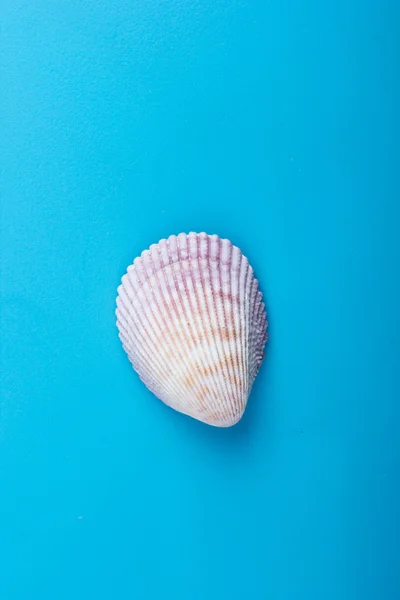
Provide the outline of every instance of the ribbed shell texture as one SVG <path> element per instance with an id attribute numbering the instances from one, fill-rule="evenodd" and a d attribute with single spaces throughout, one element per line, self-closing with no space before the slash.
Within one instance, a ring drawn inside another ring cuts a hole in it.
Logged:
<path id="1" fill-rule="evenodd" d="M 120 338 L 130 361 L 144 383 L 163 402 L 176 410 L 213 426 L 228 427 L 238 422 L 243 415 L 252 386 L 261 364 L 267 336 L 266 312 L 253 270 L 239 249 L 226 240 L 214 235 L 190 233 L 164 239 L 143 252 L 128 269 L 118 290 L 116 315 Z"/>

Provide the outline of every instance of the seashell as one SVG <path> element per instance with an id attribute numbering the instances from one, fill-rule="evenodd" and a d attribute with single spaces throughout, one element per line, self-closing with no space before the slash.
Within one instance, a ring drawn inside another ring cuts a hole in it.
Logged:
<path id="1" fill-rule="evenodd" d="M 162 240 L 143 252 L 128 269 L 118 290 L 116 315 L 120 338 L 130 361 L 144 383 L 158 398 L 173 409 L 213 426 L 228 427 L 238 422 L 243 415 L 253 383 L 264 357 L 263 352 L 267 337 L 266 312 L 254 273 L 246 257 L 228 240 L 203 233 L 182 234 Z"/>

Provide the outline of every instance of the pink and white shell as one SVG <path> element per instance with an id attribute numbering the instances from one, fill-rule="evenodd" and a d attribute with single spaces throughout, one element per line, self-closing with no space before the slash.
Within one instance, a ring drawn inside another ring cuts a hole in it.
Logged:
<path id="1" fill-rule="evenodd" d="M 118 290 L 116 315 L 120 338 L 130 361 L 144 383 L 165 404 L 178 411 L 213 426 L 228 427 L 238 422 L 243 415 L 253 383 L 262 363 L 267 336 L 266 312 L 257 280 L 247 258 L 228 240 L 204 233 L 181 234 L 162 240 L 143 252 L 128 269 Z"/>

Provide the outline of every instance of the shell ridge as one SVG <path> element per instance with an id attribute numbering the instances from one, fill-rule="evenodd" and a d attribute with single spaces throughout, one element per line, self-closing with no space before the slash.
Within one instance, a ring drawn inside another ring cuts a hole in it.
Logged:
<path id="1" fill-rule="evenodd" d="M 205 289 L 205 283 L 206 281 L 203 267 L 199 263 L 199 281 L 195 292 L 197 301 L 205 317 L 204 320 L 200 320 L 203 330 L 202 347 L 209 360 L 209 365 L 206 369 L 209 373 L 208 381 L 212 392 L 208 400 L 208 407 L 210 415 L 217 414 L 219 421 L 223 421 L 223 416 L 220 403 L 218 399 L 224 397 L 224 392 L 221 380 L 218 366 L 220 362 L 217 343 L 215 338 L 216 334 L 213 326 Z M 200 246 L 202 240 L 199 235 L 197 238 L 197 255 L 202 261 L 202 254 Z M 209 240 L 207 235 L 204 241 L 207 245 L 206 260 L 208 266 Z"/>
<path id="2" fill-rule="evenodd" d="M 210 323 L 213 328 L 216 327 L 217 331 L 221 331 L 221 326 L 219 316 L 219 312 L 216 297 L 218 297 L 215 288 L 215 276 L 219 270 L 216 269 L 213 276 L 213 267 L 211 263 L 212 259 L 212 244 L 216 241 L 212 236 L 208 236 L 207 245 L 208 243 L 207 254 L 207 266 L 210 273 L 210 283 L 211 293 L 209 296 L 209 307 Z M 224 398 L 229 398 L 229 391 L 227 383 L 228 378 L 226 376 L 225 354 L 223 346 L 219 336 L 216 336 L 215 343 L 215 351 L 218 358 L 219 370 L 214 375 L 216 379 L 218 379 L 221 391 L 221 400 L 216 399 L 219 415 L 222 411 L 221 404 Z M 214 313 L 215 322 L 215 327 L 211 318 L 211 313 Z M 219 261 L 219 254 L 218 256 L 218 263 Z"/>
<path id="3" fill-rule="evenodd" d="M 191 309 L 190 300 L 187 294 L 185 283 L 185 278 L 183 274 L 183 267 L 182 263 L 184 260 L 183 254 L 180 250 L 180 244 L 178 240 L 177 245 L 177 249 L 179 260 L 174 263 L 179 262 L 180 268 L 172 271 L 175 288 L 177 293 L 177 297 L 181 310 L 181 315 L 180 322 L 182 329 L 179 333 L 183 342 L 187 348 L 188 360 L 192 368 L 192 372 L 197 374 L 198 370 L 198 365 L 195 361 L 195 346 L 191 332 L 194 328 L 194 320 Z M 190 391 L 190 386 L 186 388 L 184 396 L 187 400 L 193 413 L 199 412 L 193 400 Z M 190 385 L 196 393 L 196 397 L 201 397 L 201 389 L 198 384 L 197 377 L 193 376 L 190 381 Z M 186 335 L 182 334 L 184 329 Z M 186 342 L 186 338 L 191 341 Z M 190 368 L 187 372 L 190 373 Z"/>
<path id="4" fill-rule="evenodd" d="M 241 354 L 242 385 L 242 396 L 247 399 L 247 373 L 246 350 L 246 288 L 249 264 L 246 258 L 242 255 L 241 263 L 240 267 L 239 284 L 240 319 L 240 332 Z"/>
<path id="5" fill-rule="evenodd" d="M 162 376 L 164 388 L 167 393 L 166 397 L 165 392 L 160 399 L 166 404 L 170 404 L 169 394 L 171 384 L 176 393 L 170 397 L 177 396 L 179 399 L 181 393 L 178 386 L 174 380 L 170 378 L 171 372 L 169 361 L 162 360 L 162 356 L 160 349 L 167 349 L 167 355 L 179 360 L 168 335 L 163 335 L 163 330 L 168 329 L 166 321 L 162 319 L 162 311 L 159 309 L 160 317 L 155 313 L 151 304 L 145 303 L 146 299 L 137 294 L 136 298 L 137 304 L 143 314 L 143 316 L 152 332 L 156 341 L 154 341 L 151 335 L 148 331 L 144 342 L 141 346 L 142 351 L 146 346 L 151 347 L 152 352 L 150 358 L 153 356 L 160 357 L 159 361 L 164 365 L 164 369 L 158 373 L 158 377 Z M 142 287 L 149 281 L 148 275 L 142 257 L 137 262 L 137 276 L 139 283 Z M 157 308 L 160 309 L 157 299 L 157 294 L 153 294 Z M 150 315 L 155 323 L 153 325 L 150 319 Z M 141 313 L 137 312 L 138 319 Z M 152 361 L 148 360 L 150 366 Z M 148 351 L 145 355 L 149 356 Z M 154 378 L 157 375 L 153 373 Z M 157 331 L 154 325 L 155 324 L 157 328 Z"/>
<path id="6" fill-rule="evenodd" d="M 185 287 L 185 292 L 189 305 L 191 313 L 198 316 L 194 321 L 194 332 L 196 333 L 199 344 L 198 358 L 204 373 L 207 371 L 207 367 L 202 357 L 203 353 L 212 359 L 211 353 L 209 347 L 211 341 L 207 332 L 204 322 L 200 317 L 200 305 L 196 283 L 193 277 L 193 270 L 200 266 L 197 259 L 192 256 L 192 250 L 190 244 L 192 240 L 196 242 L 196 250 L 194 254 L 198 255 L 197 235 L 195 239 L 192 233 L 192 238 L 187 236 L 185 242 L 188 246 L 189 252 L 189 263 L 192 268 L 190 278 L 183 278 L 183 282 Z M 201 394 L 199 400 L 203 411 L 208 410 L 212 407 L 212 392 L 210 395 L 210 385 L 207 385 L 205 390 L 201 388 Z M 212 377 L 211 382 L 214 386 L 216 381 Z M 213 364 L 211 359 L 210 366 Z"/>
<path id="7" fill-rule="evenodd" d="M 257 297 L 257 309 L 256 316 L 254 321 L 255 337 L 255 347 L 256 351 L 254 363 L 253 383 L 257 375 L 261 366 L 263 359 L 263 351 L 265 346 L 267 334 L 266 333 L 266 315 L 265 306 L 262 300 L 262 294 L 258 288 Z"/>
<path id="8" fill-rule="evenodd" d="M 215 392 L 211 404 L 211 409 L 215 408 L 218 414 L 220 421 L 223 421 L 223 413 L 221 409 L 221 402 L 217 399 L 222 398 L 226 395 L 225 385 L 225 381 L 223 377 L 221 379 L 222 362 L 222 358 L 219 350 L 219 346 L 216 339 L 208 341 L 208 352 L 211 358 L 210 365 L 214 365 L 211 370 L 210 379 L 214 385 Z M 206 294 L 206 283 L 205 270 L 202 268 L 200 272 L 201 280 L 201 291 L 204 305 L 208 321 L 209 330 L 211 334 L 216 330 L 212 318 L 212 313 L 216 314 L 212 284 L 210 261 L 210 236 L 205 236 L 206 252 L 205 261 L 210 277 L 209 282 L 211 290 L 211 294 Z"/>
<path id="9" fill-rule="evenodd" d="M 158 383 L 153 379 L 150 380 L 142 375 L 136 370 L 141 369 L 141 363 L 134 360 L 132 356 L 128 353 L 128 349 L 121 338 L 123 348 L 127 354 L 130 362 L 132 366 L 137 373 L 139 378 L 154 395 L 160 400 L 161 391 Z"/>
<path id="10" fill-rule="evenodd" d="M 243 402 L 245 402 L 245 397 L 243 389 L 242 341 L 241 320 L 240 289 L 240 273 L 242 262 L 242 256 L 239 250 L 235 246 L 233 250 L 236 261 L 233 265 L 234 271 L 232 275 L 232 296 L 234 299 L 234 313 L 235 341 L 236 368 L 238 376 L 239 385 L 238 392 Z"/>
<path id="11" fill-rule="evenodd" d="M 201 279 L 200 266 L 198 259 L 199 254 L 198 239 L 197 235 L 189 234 L 186 239 L 189 251 L 190 278 L 184 278 L 185 292 L 188 299 L 192 314 L 197 315 L 197 317 L 194 321 L 194 333 L 196 337 L 200 351 L 198 354 L 198 359 L 201 364 L 201 367 L 204 374 L 212 367 L 212 358 L 210 350 L 210 340 L 205 321 L 208 315 L 202 310 L 199 294 L 198 286 L 192 273 L 196 271 Z M 212 404 L 212 397 L 215 393 L 214 381 L 212 377 L 210 381 L 201 392 L 199 399 L 203 410 L 208 412 Z M 208 356 L 210 367 L 207 366 L 203 358 L 203 353 Z M 196 246 L 194 250 L 192 243 Z"/>
<path id="12" fill-rule="evenodd" d="M 251 323 L 250 318 L 250 313 L 251 301 L 250 297 L 251 293 L 251 288 L 253 273 L 253 271 L 249 263 L 247 272 L 246 289 L 245 293 L 246 301 L 246 306 L 245 310 L 246 320 L 245 318 L 246 325 L 245 332 L 246 336 L 245 338 L 246 360 L 246 393 L 248 397 L 250 393 L 249 371 L 250 351 L 249 343 Z"/>
<path id="13" fill-rule="evenodd" d="M 183 305 L 180 298 L 180 294 L 179 285 L 176 280 L 174 269 L 174 265 L 179 264 L 179 271 L 181 267 L 178 254 L 175 259 L 171 254 L 171 249 L 172 245 L 171 238 L 175 238 L 175 236 L 170 236 L 163 245 L 159 244 L 154 247 L 154 251 L 160 258 L 160 267 L 157 271 L 157 277 L 162 276 L 165 282 L 166 290 L 171 302 L 172 311 L 168 313 L 171 321 L 175 318 L 175 324 L 170 338 L 177 340 L 179 348 L 184 348 L 186 352 L 179 352 L 179 356 L 183 356 L 182 361 L 185 366 L 185 373 L 189 372 L 193 365 L 190 359 L 190 335 L 187 335 L 187 330 L 182 324 L 187 321 Z M 187 395 L 185 389 L 181 389 L 178 398 L 177 405 L 182 412 L 188 413 L 183 408 L 185 400 Z M 162 292 L 165 306 L 167 306 L 164 293 Z M 170 277 L 167 276 L 167 269 L 171 270 Z M 161 251 L 166 248 L 165 256 Z"/>
<path id="14" fill-rule="evenodd" d="M 221 240 L 216 236 L 210 236 L 209 241 L 209 264 L 211 280 L 212 299 L 217 330 L 222 331 L 225 325 L 221 323 L 220 290 L 221 290 L 219 269 L 220 263 L 220 248 Z M 220 406 L 224 400 L 229 403 L 230 412 L 232 413 L 232 408 L 228 386 L 229 376 L 225 352 L 221 336 L 218 336 L 215 341 L 217 348 L 218 355 L 220 359 L 220 371 L 221 383 L 223 387 L 224 393 L 218 402 Z M 215 260 L 215 264 L 211 263 Z"/>
<path id="15" fill-rule="evenodd" d="M 225 243 L 227 254 L 224 261 L 221 257 L 220 267 L 221 271 L 223 299 L 222 304 L 224 315 L 224 319 L 227 331 L 227 344 L 229 351 L 229 357 L 228 366 L 230 378 L 233 384 L 233 391 L 234 397 L 232 400 L 232 413 L 235 420 L 237 416 L 237 410 L 236 405 L 238 402 L 242 405 L 242 401 L 238 393 L 237 379 L 234 366 L 234 354 L 236 349 L 233 341 L 234 332 L 232 316 L 232 305 L 228 309 L 229 295 L 231 288 L 232 243 L 227 241 Z M 224 276 L 222 277 L 224 270 L 225 272 Z M 222 251 L 224 255 L 224 247 Z"/>
<path id="16" fill-rule="evenodd" d="M 123 296 L 121 293 L 119 300 L 125 310 L 125 314 L 121 309 L 118 309 L 118 318 L 120 323 L 124 325 L 121 331 L 125 333 L 126 337 L 129 339 L 129 333 L 134 336 L 137 341 L 143 341 L 145 338 L 137 327 L 132 329 L 129 323 L 128 319 L 131 319 L 130 312 L 127 306 L 125 305 Z M 141 346 L 137 346 L 142 349 L 141 353 L 135 353 L 130 349 L 130 353 L 133 357 L 134 353 L 139 361 L 140 360 L 140 356 L 145 355 L 146 358 L 148 354 L 145 343 Z M 141 319 L 137 313 L 137 319 L 141 325 L 143 330 L 145 330 L 144 323 L 142 326 Z M 157 363 L 163 371 L 163 364 L 159 359 Z M 131 347 L 131 343 L 129 340 L 129 349 Z M 147 364 L 146 367 L 147 370 Z"/>
<path id="17" fill-rule="evenodd" d="M 257 338 L 261 344 L 265 344 L 265 339 L 267 335 L 266 320 L 267 315 L 266 314 L 266 308 L 265 304 L 262 299 L 262 295 L 259 289 L 258 293 L 259 295 L 259 304 L 257 320 L 258 327 L 257 332 Z M 258 349 L 262 354 L 263 350 L 263 345 Z"/>
<path id="18" fill-rule="evenodd" d="M 184 278 L 185 292 L 192 314 L 197 315 L 193 320 L 193 332 L 197 339 L 198 345 L 201 350 L 198 354 L 198 361 L 201 362 L 197 366 L 202 368 L 204 374 L 207 370 L 207 367 L 203 359 L 202 354 L 207 354 L 207 350 L 210 341 L 208 335 L 207 330 L 204 324 L 204 319 L 200 318 L 201 313 L 197 287 L 193 272 L 196 270 L 200 276 L 200 266 L 198 262 L 198 244 L 197 235 L 190 234 L 186 238 L 186 243 L 188 248 L 188 252 L 190 269 L 190 277 Z M 210 399 L 210 389 L 207 384 L 206 389 L 201 389 L 201 395 L 199 398 L 203 411 L 211 404 Z M 192 241 L 196 244 L 196 248 L 193 254 Z M 198 369 L 197 375 L 200 373 Z"/>
<path id="19" fill-rule="evenodd" d="M 175 332 L 172 328 L 172 324 L 173 320 L 169 311 L 169 306 L 166 300 L 163 288 L 163 282 L 165 285 L 165 274 L 162 266 L 161 255 L 161 250 L 166 241 L 163 240 L 157 245 L 152 246 L 149 250 L 150 253 L 148 263 L 147 276 L 152 283 L 154 306 L 148 306 L 157 322 L 162 334 L 161 339 L 160 346 L 165 348 L 164 361 L 169 367 L 168 374 L 168 381 L 172 372 L 171 367 L 171 360 L 175 360 L 178 365 L 181 361 L 187 367 L 184 355 L 180 350 L 182 345 L 173 343 Z M 182 392 L 177 381 L 175 379 L 175 386 L 178 390 L 174 398 L 179 406 L 182 402 Z M 169 291 L 169 295 L 172 301 L 172 295 Z M 165 380 L 160 385 L 165 385 Z M 174 309 L 173 301 L 171 304 Z"/>
<path id="20" fill-rule="evenodd" d="M 148 359 L 146 361 L 146 355 L 143 356 L 143 353 L 139 353 L 134 351 L 129 335 L 126 329 L 121 327 L 120 332 L 120 338 L 128 357 L 136 371 L 135 365 L 139 368 L 143 374 L 145 374 L 148 380 L 152 382 L 153 388 L 156 383 L 156 379 L 151 375 L 148 365 L 149 364 Z M 134 332 L 130 331 L 130 335 L 139 341 L 137 337 Z M 163 365 L 159 360 L 158 366 L 162 369 Z M 139 375 L 142 381 L 144 381 L 144 377 Z M 156 393 L 157 397 L 160 396 Z M 122 325 L 121 320 L 120 323 Z"/>
<path id="21" fill-rule="evenodd" d="M 239 335 L 238 344 L 240 344 L 240 355 L 239 360 L 240 366 L 241 388 L 241 392 L 243 399 L 247 402 L 246 380 L 245 365 L 245 330 L 244 332 L 245 324 L 245 305 L 243 293 L 244 293 L 248 261 L 242 254 L 240 261 L 238 284 L 239 310 Z"/>
<path id="22" fill-rule="evenodd" d="M 159 341 L 160 337 L 154 329 L 152 325 L 149 321 L 138 296 L 136 296 L 137 305 L 135 311 L 136 318 L 140 325 L 141 329 L 135 325 L 129 310 L 124 303 L 124 307 L 127 312 L 133 326 L 133 327 L 128 324 L 131 335 L 139 342 L 137 345 L 146 361 L 147 358 L 146 371 L 149 377 L 155 377 L 149 374 L 152 372 L 148 365 L 152 364 L 151 357 L 155 358 L 155 364 L 157 368 L 166 381 L 169 381 L 168 365 L 163 362 L 157 350 L 157 344 L 153 339 L 154 335 L 155 340 Z M 132 283 L 129 273 L 126 281 L 127 281 L 132 288 Z M 135 308 L 128 294 L 127 295 L 132 307 Z M 152 330 L 153 336 L 149 334 L 148 327 Z M 179 393 L 175 385 L 172 389 Z M 121 302 L 123 302 L 122 296 L 120 296 Z M 147 326 L 143 319 L 147 320 Z M 144 331 L 147 335 L 142 335 Z M 149 352 L 150 348 L 152 352 Z"/>
<path id="23" fill-rule="evenodd" d="M 218 319 L 219 331 L 223 330 L 228 335 L 224 304 L 223 299 L 224 289 L 221 270 L 222 266 L 222 250 L 223 240 L 217 239 L 218 247 L 218 261 L 216 271 L 218 279 L 217 283 L 218 287 L 218 291 L 216 295 L 217 301 L 217 309 L 216 314 Z M 227 382 L 232 380 L 228 357 L 226 350 L 226 346 L 222 339 L 221 344 L 223 352 L 224 377 L 227 388 L 227 393 L 226 400 L 229 404 L 231 417 L 234 418 L 236 411 L 234 407 L 232 395 L 229 390 Z M 221 325 L 221 320 L 222 322 L 222 328 Z"/>
<path id="24" fill-rule="evenodd" d="M 258 281 L 254 278 L 252 283 L 252 287 L 251 298 L 252 306 L 250 311 L 251 325 L 250 330 L 251 334 L 250 345 L 250 363 L 251 367 L 249 375 L 250 377 L 250 392 L 255 378 L 254 371 L 255 373 L 257 359 L 256 358 L 256 338 L 257 334 L 256 327 L 258 312 Z"/>
<path id="25" fill-rule="evenodd" d="M 231 245 L 230 285 L 231 309 L 230 315 L 232 327 L 233 360 L 234 364 L 233 368 L 235 376 L 236 392 L 237 398 L 240 403 L 240 407 L 244 409 L 243 404 L 245 401 L 242 393 L 241 386 L 240 361 L 239 355 L 240 353 L 240 332 L 238 318 L 239 314 L 238 299 L 238 274 L 237 255 L 238 249 Z"/>
<path id="26" fill-rule="evenodd" d="M 157 280 L 161 283 L 160 279 L 162 279 L 165 285 L 167 293 L 170 299 L 170 305 L 166 300 L 166 295 L 161 284 L 159 290 L 162 297 L 166 313 L 169 311 L 169 306 L 172 306 L 173 313 L 169 312 L 169 320 L 162 310 L 160 310 L 172 341 L 174 338 L 179 340 L 176 352 L 181 362 L 185 365 L 185 372 L 190 372 L 190 368 L 193 368 L 193 364 L 190 359 L 191 354 L 190 349 L 190 335 L 185 334 L 185 329 L 181 324 L 187 320 L 182 318 L 168 279 L 165 275 L 165 266 L 161 266 L 156 272 Z M 177 399 L 179 406 L 183 407 L 186 396 L 185 391 L 181 389 Z M 155 250 L 161 258 L 161 250 L 158 244 Z M 173 328 L 173 318 L 175 316 L 178 323 Z M 168 261 L 171 259 L 168 253 Z M 177 299 L 181 296 L 177 293 Z M 181 350 L 186 348 L 186 352 Z M 169 266 L 172 263 L 168 262 Z M 172 348 L 175 345 L 171 344 Z"/>
<path id="27" fill-rule="evenodd" d="M 256 364 L 254 377 L 254 381 L 258 373 L 260 368 L 263 361 L 263 352 L 265 344 L 264 335 L 262 331 L 262 327 L 264 327 L 264 334 L 266 331 L 266 324 L 265 326 L 266 316 L 265 306 L 262 300 L 262 294 L 258 288 L 258 301 L 257 299 L 258 306 L 256 322 Z"/>
<path id="28" fill-rule="evenodd" d="M 197 335 L 197 339 L 199 339 L 198 333 L 196 327 L 196 320 L 193 315 L 194 313 L 186 283 L 186 279 L 183 273 L 183 264 L 186 260 L 190 265 L 190 260 L 183 255 L 187 252 L 187 235 L 181 237 L 178 247 L 178 251 L 182 267 L 179 272 L 174 273 L 175 276 L 179 278 L 178 285 L 181 293 L 179 296 L 180 299 L 183 294 L 183 302 L 181 301 L 184 319 L 189 325 L 189 337 L 192 341 L 191 349 L 194 350 L 190 357 L 193 367 L 193 376 L 190 382 L 188 382 L 188 388 L 187 392 L 189 396 L 193 413 L 201 413 L 192 400 L 190 388 L 192 388 L 196 394 L 196 397 L 200 402 L 203 392 L 199 385 L 197 377 L 199 371 L 198 356 L 196 360 L 196 344 L 193 339 L 193 336 L 196 331 Z M 183 249 L 182 245 L 184 241 L 185 246 Z"/>
<path id="29" fill-rule="evenodd" d="M 249 318 L 249 337 L 248 341 L 249 353 L 249 394 L 250 394 L 252 386 L 253 357 L 254 343 L 254 332 L 252 326 L 254 322 L 255 300 L 255 281 L 253 277 L 250 288 L 250 293 Z"/>

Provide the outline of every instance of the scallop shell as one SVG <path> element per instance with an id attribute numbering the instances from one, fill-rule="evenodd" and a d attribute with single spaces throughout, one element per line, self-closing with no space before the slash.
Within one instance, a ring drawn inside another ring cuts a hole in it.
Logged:
<path id="1" fill-rule="evenodd" d="M 266 312 L 254 273 L 246 257 L 231 242 L 216 235 L 189 233 L 163 239 L 143 252 L 128 269 L 118 290 L 116 315 L 120 338 L 130 361 L 144 383 L 158 398 L 173 409 L 213 426 L 228 427 L 238 422 L 243 415 L 253 383 L 261 365 L 267 336 Z"/>

